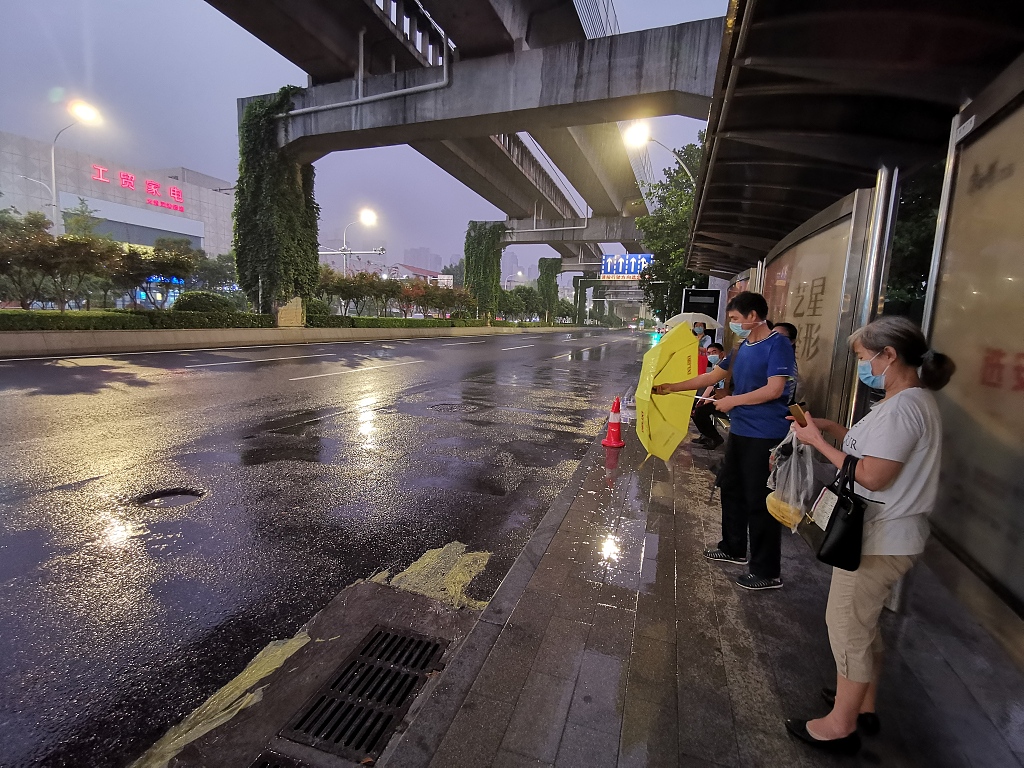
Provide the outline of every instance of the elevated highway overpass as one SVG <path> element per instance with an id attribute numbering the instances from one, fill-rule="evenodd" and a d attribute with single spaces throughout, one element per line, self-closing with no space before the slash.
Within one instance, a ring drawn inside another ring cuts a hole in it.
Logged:
<path id="1" fill-rule="evenodd" d="M 309 73 L 309 89 L 296 100 L 298 110 L 369 97 L 379 101 L 297 115 L 282 123 L 282 139 L 305 161 L 342 149 L 407 143 L 502 210 L 513 221 L 526 218 L 631 217 L 647 212 L 634 170 L 646 161 L 626 151 L 616 121 L 661 114 L 707 115 L 722 32 L 722 19 L 699 22 L 659 36 L 619 35 L 588 43 L 586 37 L 618 31 L 616 23 L 568 0 L 501 0 L 400 2 L 396 0 L 256 0 L 208 0 L 214 6 Z M 664 93 L 641 96 L 630 92 L 642 71 L 669 69 L 681 74 L 687 67 L 698 75 L 678 84 L 678 99 Z M 596 246 L 573 237 L 551 243 L 563 257 L 567 272 L 599 260 Z M 570 197 L 528 144 L 513 134 L 528 133 L 577 193 Z M 440 82 L 446 48 L 452 59 L 447 87 L 410 96 L 387 97 L 398 90 Z M 546 92 L 525 114 L 508 107 L 531 91 Z M 601 77 L 619 80 L 617 95 L 599 95 Z M 571 79 L 584 75 L 590 85 L 575 93 Z M 607 109 L 612 98 L 620 100 L 616 109 Z"/>

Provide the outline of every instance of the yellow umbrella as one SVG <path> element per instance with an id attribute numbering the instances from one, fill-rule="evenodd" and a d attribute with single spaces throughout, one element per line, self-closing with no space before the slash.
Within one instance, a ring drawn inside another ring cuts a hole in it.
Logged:
<path id="1" fill-rule="evenodd" d="M 655 395 L 651 390 L 658 384 L 683 381 L 698 375 L 698 341 L 689 323 L 681 323 L 666 333 L 657 344 L 644 355 L 642 368 L 635 395 L 637 412 L 636 423 L 637 434 L 649 454 L 667 461 L 687 434 L 695 393 L 690 392 Z"/>

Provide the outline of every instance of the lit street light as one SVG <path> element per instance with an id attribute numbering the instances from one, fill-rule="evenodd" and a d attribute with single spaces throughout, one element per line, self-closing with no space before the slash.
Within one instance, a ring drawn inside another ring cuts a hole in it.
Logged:
<path id="1" fill-rule="evenodd" d="M 93 106 L 81 100 L 76 99 L 70 102 L 67 107 L 69 113 L 75 118 L 73 122 L 62 129 L 57 133 L 51 145 L 51 182 L 50 186 L 54 231 L 59 232 L 58 228 L 62 229 L 62 224 L 59 220 L 58 199 L 56 183 L 55 149 L 58 138 L 66 130 L 80 123 L 87 125 L 101 125 L 103 121 L 100 112 Z"/>
<path id="2" fill-rule="evenodd" d="M 347 278 L 348 272 L 347 264 L 350 251 L 347 245 L 347 234 L 348 228 L 357 223 L 369 227 L 375 226 L 377 222 L 377 214 L 371 208 L 363 208 L 359 213 L 359 219 L 348 224 L 343 231 L 343 244 L 341 250 L 343 254 L 343 273 Z"/>
<path id="3" fill-rule="evenodd" d="M 517 271 L 514 275 L 510 275 L 506 277 L 504 282 L 506 291 L 509 290 L 509 281 L 513 280 L 516 277 L 523 277 L 523 271 Z"/>
<path id="4" fill-rule="evenodd" d="M 649 142 L 655 143 L 672 153 L 688 176 L 691 182 L 696 186 L 696 182 L 693 174 L 687 166 L 681 153 L 665 145 L 651 136 L 649 125 L 643 121 L 636 121 L 625 131 L 623 137 L 626 145 L 635 148 L 640 148 L 644 146 Z"/>

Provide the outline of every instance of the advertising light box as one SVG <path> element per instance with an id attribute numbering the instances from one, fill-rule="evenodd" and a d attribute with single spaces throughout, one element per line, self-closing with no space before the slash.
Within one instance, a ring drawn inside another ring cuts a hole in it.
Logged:
<path id="1" fill-rule="evenodd" d="M 958 368 L 950 383 L 936 395 L 942 414 L 944 436 L 940 487 L 933 522 L 951 548 L 986 572 L 1011 602 L 1024 607 L 1024 314 L 1021 310 L 1024 293 L 1024 107 L 1019 107 L 968 133 L 975 123 L 973 116 L 960 124 L 969 126 L 954 156 L 955 172 L 948 188 L 949 204 L 931 325 L 932 347 L 950 356 Z"/>

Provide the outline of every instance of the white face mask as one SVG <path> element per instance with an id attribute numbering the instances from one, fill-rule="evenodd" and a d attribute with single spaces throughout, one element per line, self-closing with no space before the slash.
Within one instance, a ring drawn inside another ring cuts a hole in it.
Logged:
<path id="1" fill-rule="evenodd" d="M 743 323 L 730 322 L 729 325 L 732 332 L 737 336 L 744 339 L 748 337 L 754 328 L 746 329 L 743 328 Z M 760 321 L 754 324 L 755 329 L 759 325 L 764 325 L 766 321 Z"/>

